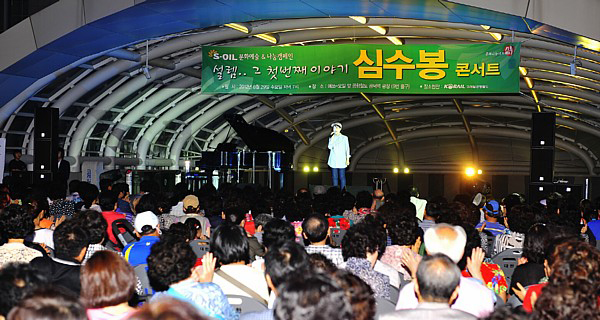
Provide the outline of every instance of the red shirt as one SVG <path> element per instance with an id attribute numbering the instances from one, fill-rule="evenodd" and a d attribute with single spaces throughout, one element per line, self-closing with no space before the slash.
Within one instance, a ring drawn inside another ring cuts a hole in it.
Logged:
<path id="1" fill-rule="evenodd" d="M 113 211 L 109 211 L 107 212 L 102 212 L 102 216 L 104 217 L 107 222 L 108 226 L 107 227 L 107 231 L 109 240 L 115 244 L 117 244 L 118 243 L 116 238 L 115 237 L 112 232 L 112 223 L 116 220 L 120 219 L 124 219 L 126 218 L 125 214 L 119 213 Z"/>
<path id="2" fill-rule="evenodd" d="M 527 290 L 523 303 L 523 308 L 529 313 L 533 312 L 533 307 L 531 299 L 533 291 L 534 292 L 535 292 L 538 298 L 540 297 L 542 290 L 547 284 L 548 283 L 542 283 L 538 284 L 532 285 L 527 288 Z"/>

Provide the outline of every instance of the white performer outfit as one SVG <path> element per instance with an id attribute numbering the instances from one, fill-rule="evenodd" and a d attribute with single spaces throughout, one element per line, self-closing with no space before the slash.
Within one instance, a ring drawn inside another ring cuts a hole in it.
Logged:
<path id="1" fill-rule="evenodd" d="M 346 186 L 345 170 L 349 162 L 350 152 L 348 137 L 340 133 L 342 127 L 341 123 L 335 123 L 330 126 L 334 129 L 334 133 L 329 137 L 328 148 L 330 152 L 328 160 L 328 164 L 332 169 L 333 186 L 338 186 L 338 177 L 339 179 L 339 185 L 343 190 Z"/>

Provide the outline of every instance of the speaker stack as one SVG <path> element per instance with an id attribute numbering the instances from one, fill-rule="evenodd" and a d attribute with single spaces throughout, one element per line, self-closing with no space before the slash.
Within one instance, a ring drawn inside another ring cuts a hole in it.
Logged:
<path id="1" fill-rule="evenodd" d="M 33 177 L 35 183 L 45 183 L 53 181 L 53 177 L 57 171 L 58 147 L 58 125 L 59 117 L 57 108 L 36 108 L 34 121 L 34 164 Z"/>
<path id="2" fill-rule="evenodd" d="M 547 112 L 541 112 L 537 113 L 532 113 L 531 151 L 530 166 L 530 173 L 529 196 L 531 201 L 538 201 L 550 193 L 554 191 L 553 178 L 554 180 L 554 162 L 555 140 L 555 128 L 556 118 L 555 113 Z"/>

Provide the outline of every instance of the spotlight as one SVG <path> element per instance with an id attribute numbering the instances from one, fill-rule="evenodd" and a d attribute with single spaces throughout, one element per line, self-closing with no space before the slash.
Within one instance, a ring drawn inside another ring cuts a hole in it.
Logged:
<path id="1" fill-rule="evenodd" d="M 404 168 L 404 173 L 407 174 L 411 173 L 410 172 L 410 169 L 407 167 Z"/>
<path id="2" fill-rule="evenodd" d="M 482 170 L 480 169 L 478 169 L 477 172 L 478 175 L 481 175 L 482 174 Z"/>
<path id="3" fill-rule="evenodd" d="M 475 175 L 475 169 L 471 167 L 470 167 L 465 170 L 465 174 L 470 177 Z"/>
<path id="4" fill-rule="evenodd" d="M 316 166 L 314 167 L 313 168 L 313 172 L 319 172 L 319 168 Z"/>
<path id="5" fill-rule="evenodd" d="M 399 173 L 399 168 L 395 167 L 393 169 L 394 174 L 395 173 Z"/>
<path id="6" fill-rule="evenodd" d="M 310 167 L 308 166 L 304 166 L 303 171 L 306 172 L 310 172 Z"/>

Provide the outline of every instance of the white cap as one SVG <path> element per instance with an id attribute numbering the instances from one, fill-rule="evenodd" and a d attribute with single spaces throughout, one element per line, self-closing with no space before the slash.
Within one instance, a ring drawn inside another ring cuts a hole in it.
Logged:
<path id="1" fill-rule="evenodd" d="M 149 211 L 146 211 L 136 215 L 134 223 L 135 230 L 140 233 L 142 233 L 142 228 L 147 225 L 151 226 L 154 230 L 159 225 L 159 221 L 157 217 L 153 212 Z"/>
<path id="2" fill-rule="evenodd" d="M 342 128 L 342 124 L 339 122 L 334 122 L 336 123 L 332 123 L 331 126 L 331 127 L 335 127 L 336 126 L 340 128 L 341 130 Z"/>

